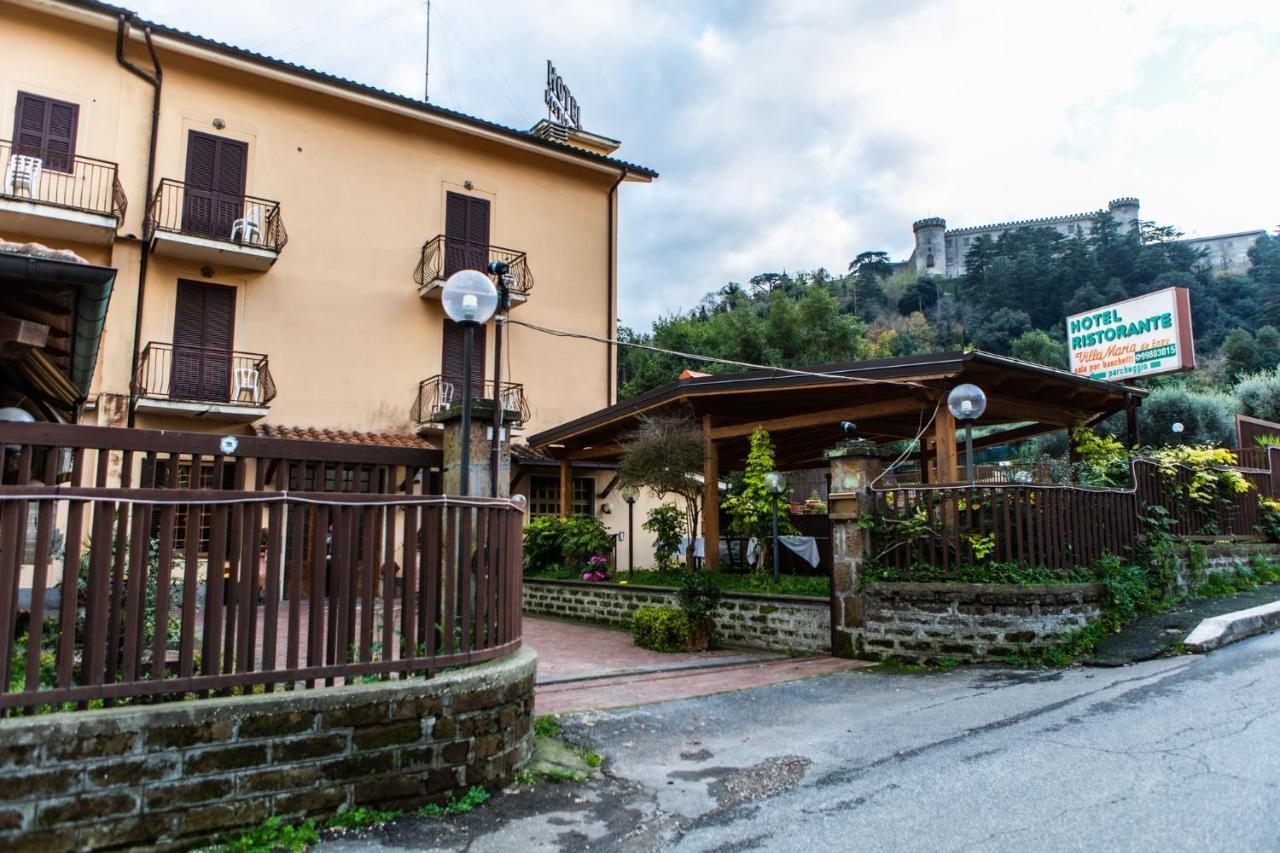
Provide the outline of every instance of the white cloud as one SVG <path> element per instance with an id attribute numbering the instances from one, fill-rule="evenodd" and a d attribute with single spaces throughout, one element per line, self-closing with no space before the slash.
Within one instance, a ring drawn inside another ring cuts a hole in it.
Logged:
<path id="1" fill-rule="evenodd" d="M 1271 0 L 1129 0 L 1052 4 L 1002 0 L 771 0 L 657 4 L 643 0 L 566 0 L 551 7 L 537 0 L 477 4 L 464 0 L 433 0 L 432 101 L 523 128 L 540 117 L 543 62 L 552 57 L 582 106 L 585 126 L 624 141 L 618 155 L 661 171 L 656 184 L 624 188 L 620 244 L 623 321 L 643 326 L 661 312 L 694 306 L 705 292 L 761 272 L 810 268 L 842 269 L 857 251 L 882 248 L 900 256 L 910 251 L 912 220 L 938 214 L 957 226 L 1098 208 L 1117 195 L 1138 195 L 1146 217 L 1202 234 L 1280 224 L 1280 172 L 1271 165 L 1280 131 L 1280 19 Z M 420 0 L 365 0 L 361 2 L 226 0 L 213 5 L 141 0 L 142 15 L 212 36 L 415 96 L 420 94 L 424 15 Z"/>

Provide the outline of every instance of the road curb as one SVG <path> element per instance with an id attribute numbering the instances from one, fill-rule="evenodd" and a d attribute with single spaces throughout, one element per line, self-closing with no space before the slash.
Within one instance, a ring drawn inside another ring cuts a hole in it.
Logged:
<path id="1" fill-rule="evenodd" d="M 1187 636 L 1183 644 L 1187 650 L 1196 653 L 1204 653 L 1240 640 L 1280 628 L 1280 600 L 1248 609 L 1203 619 Z"/>

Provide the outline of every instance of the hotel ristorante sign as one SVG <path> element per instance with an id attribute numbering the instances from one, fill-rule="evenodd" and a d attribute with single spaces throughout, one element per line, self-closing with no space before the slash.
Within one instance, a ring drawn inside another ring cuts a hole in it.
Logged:
<path id="1" fill-rule="evenodd" d="M 547 61 L 547 70 L 546 87 L 544 98 L 547 107 L 550 120 L 558 124 L 581 129 L 579 105 L 549 59 Z"/>
<path id="2" fill-rule="evenodd" d="M 1142 295 L 1134 298 L 1068 317 L 1067 330 L 1070 369 L 1075 374 L 1104 380 L 1126 380 L 1155 374 L 1194 369 L 1195 363 L 1188 289 L 1175 287 Z"/>

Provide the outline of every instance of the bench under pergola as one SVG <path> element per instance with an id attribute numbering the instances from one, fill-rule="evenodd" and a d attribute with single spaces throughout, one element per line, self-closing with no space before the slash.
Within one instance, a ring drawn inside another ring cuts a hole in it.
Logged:
<path id="1" fill-rule="evenodd" d="M 923 429 L 920 470 L 940 483 L 958 483 L 957 424 L 944 402 L 949 390 L 961 383 L 972 383 L 985 391 L 989 405 L 977 426 L 1006 428 L 974 439 L 974 449 L 997 445 L 1079 425 L 1091 425 L 1117 412 L 1128 411 L 1130 445 L 1137 444 L 1136 409 L 1147 392 L 1130 386 L 1078 376 L 1067 372 L 975 350 L 813 366 L 801 374 L 772 369 L 724 375 L 691 375 L 529 437 L 530 447 L 560 461 L 562 515 L 571 513 L 572 464 L 578 460 L 615 461 L 622 455 L 624 442 L 645 416 L 683 414 L 701 423 L 710 448 L 705 469 L 704 532 L 708 542 L 719 540 L 719 472 L 744 468 L 751 432 L 760 425 L 769 430 L 776 447 L 776 465 L 781 471 L 827 467 L 825 452 L 845 437 L 842 421 L 855 422 L 856 436 L 879 444 L 915 438 Z M 717 566 L 717 548 L 707 548 L 708 568 Z"/>

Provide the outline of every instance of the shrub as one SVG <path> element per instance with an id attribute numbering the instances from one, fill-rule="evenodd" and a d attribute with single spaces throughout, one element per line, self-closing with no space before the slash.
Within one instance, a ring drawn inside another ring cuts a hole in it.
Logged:
<path id="1" fill-rule="evenodd" d="M 1138 410 L 1143 442 L 1159 445 L 1180 444 L 1206 444 L 1228 448 L 1235 440 L 1234 417 L 1237 407 L 1236 400 L 1228 394 L 1217 392 L 1197 392 L 1177 385 L 1153 389 Z M 1180 434 L 1172 433 L 1172 425 L 1175 421 L 1183 423 L 1184 431 Z"/>
<path id="2" fill-rule="evenodd" d="M 655 651 L 670 652 L 683 651 L 694 635 L 693 627 L 683 610 L 669 607 L 647 607 L 638 609 L 633 616 L 632 628 L 633 640 L 637 646 Z"/>
<path id="3" fill-rule="evenodd" d="M 649 510 L 642 527 L 655 535 L 654 554 L 656 566 L 659 570 L 670 570 L 678 564 L 677 556 L 680 550 L 680 542 L 685 529 L 685 514 L 674 505 L 663 504 Z"/>
<path id="4" fill-rule="evenodd" d="M 681 609 L 692 627 L 709 623 L 721 599 L 721 588 L 708 572 L 690 572 L 684 577 L 677 594 Z"/>
<path id="5" fill-rule="evenodd" d="M 612 539 L 602 522 L 589 516 L 574 516 L 562 519 L 554 516 L 540 516 L 531 519 L 524 529 L 523 552 L 525 569 L 531 572 L 565 566 L 570 566 L 576 569 L 586 565 L 591 556 L 607 553 L 612 546 Z"/>
<path id="6" fill-rule="evenodd" d="M 1273 370 L 1256 373 L 1242 378 L 1235 387 L 1234 392 L 1243 413 L 1261 419 L 1273 421 L 1280 419 L 1280 366 Z"/>

